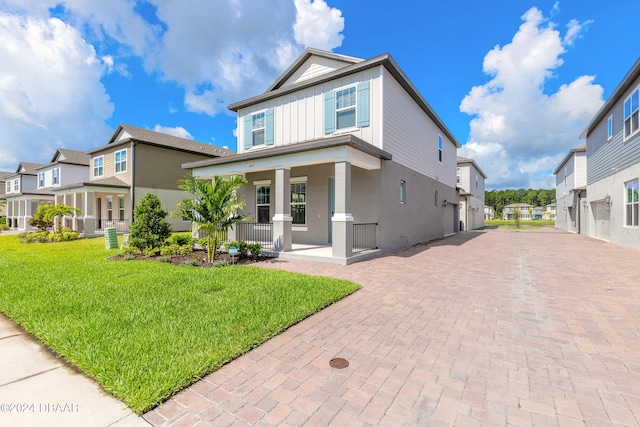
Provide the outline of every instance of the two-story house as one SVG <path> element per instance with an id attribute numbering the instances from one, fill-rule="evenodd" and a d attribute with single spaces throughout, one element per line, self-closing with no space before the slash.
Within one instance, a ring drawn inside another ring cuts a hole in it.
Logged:
<path id="1" fill-rule="evenodd" d="M 586 141 L 587 175 L 586 183 L 587 189 L 586 201 L 589 214 L 588 235 L 635 248 L 640 248 L 639 194 L 640 166 L 640 57 L 634 64 L 602 107 L 595 115 L 580 136 Z"/>
<path id="2" fill-rule="evenodd" d="M 471 230 L 484 227 L 484 218 L 485 184 L 486 176 L 473 159 L 457 156 L 456 183 L 460 191 L 459 216 L 461 230 Z"/>
<path id="3" fill-rule="evenodd" d="M 6 203 L 6 199 L 5 194 L 7 186 L 6 185 L 6 177 L 13 175 L 13 172 L 5 171 L 0 171 L 0 202 Z M 5 217 L 6 215 L 6 211 L 5 206 L 1 203 L 0 204 L 0 217 Z"/>
<path id="4" fill-rule="evenodd" d="M 36 169 L 44 165 L 41 164 L 26 162 L 20 162 L 15 172 L 5 177 L 5 194 L 6 206 L 5 208 L 7 224 L 11 230 L 19 230 L 26 231 L 34 228 L 27 223 L 32 215 L 40 204 L 53 203 L 53 194 L 49 191 L 45 189 L 38 189 L 37 180 L 37 173 Z"/>
<path id="5" fill-rule="evenodd" d="M 253 216 L 256 226 L 267 229 L 275 251 L 281 256 L 295 255 L 293 249 L 308 247 L 325 247 L 326 260 L 345 264 L 372 253 L 401 247 L 455 233 L 458 229 L 456 178 L 456 151 L 461 145 L 388 53 L 367 60 L 309 48 L 305 50 L 264 93 L 229 106 L 238 116 L 238 154 L 184 165 L 199 177 L 242 175 L 249 181 L 240 191 L 247 201 L 244 213 Z"/>
<path id="6" fill-rule="evenodd" d="M 89 151 L 89 173 L 86 179 L 71 184 L 53 188 L 56 202 L 77 208 L 81 212 L 72 218 L 65 218 L 66 225 L 88 236 L 103 233 L 105 227 L 114 227 L 119 232 L 127 232 L 132 221 L 134 208 L 147 193 L 157 194 L 167 212 L 172 212 L 180 201 L 187 197 L 187 193 L 178 188 L 178 181 L 184 178 L 186 171 L 182 169 L 181 164 L 228 155 L 232 152 L 224 148 L 127 125 L 121 123 L 106 144 Z M 190 231 L 191 223 L 179 219 L 167 218 L 174 231 Z"/>
<path id="7" fill-rule="evenodd" d="M 587 213 L 586 188 L 587 162 L 585 143 L 570 150 L 553 172 L 556 178 L 556 204 L 557 208 L 556 227 L 565 230 L 578 233 L 587 233 L 588 227 L 588 217 Z"/>
<path id="8" fill-rule="evenodd" d="M 504 206 L 503 213 L 503 219 L 508 220 L 515 220 L 517 215 L 519 215 L 519 220 L 526 221 L 532 220 L 532 214 L 533 206 L 529 204 L 523 203 L 515 203 Z"/>

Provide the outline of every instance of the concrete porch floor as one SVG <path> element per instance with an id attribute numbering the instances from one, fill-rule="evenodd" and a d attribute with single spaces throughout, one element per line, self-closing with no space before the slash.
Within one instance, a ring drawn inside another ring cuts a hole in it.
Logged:
<path id="1" fill-rule="evenodd" d="M 355 254 L 348 258 L 334 258 L 332 252 L 332 245 L 320 245 L 293 243 L 291 251 L 283 252 L 274 252 L 275 256 L 284 259 L 289 259 L 313 261 L 345 265 L 351 264 L 355 262 L 363 261 L 374 257 L 380 255 L 381 250 L 377 249 L 369 250 Z"/>

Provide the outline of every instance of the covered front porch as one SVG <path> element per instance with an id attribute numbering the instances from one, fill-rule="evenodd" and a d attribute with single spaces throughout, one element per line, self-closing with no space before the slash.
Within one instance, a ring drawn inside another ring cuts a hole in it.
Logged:
<path id="1" fill-rule="evenodd" d="M 131 222 L 131 202 L 129 186 L 123 183 L 119 184 L 104 185 L 89 182 L 71 186 L 63 187 L 55 190 L 55 203 L 67 205 L 78 210 L 72 215 L 63 217 L 63 226 L 79 232 L 86 236 L 103 235 L 106 228 L 116 228 L 117 233 L 127 233 Z"/>
<path id="2" fill-rule="evenodd" d="M 249 182 L 238 191 L 247 201 L 243 213 L 252 217 L 252 222 L 240 225 L 229 231 L 229 240 L 241 240 L 261 243 L 264 251 L 283 258 L 302 258 L 344 264 L 348 264 L 378 254 L 378 213 L 376 205 L 376 195 L 379 190 L 379 172 L 382 161 L 392 158 L 389 154 L 349 135 L 341 137 L 249 152 L 233 156 L 189 164 L 184 167 L 192 170 L 194 175 L 207 179 L 216 175 L 224 177 L 241 174 Z"/>

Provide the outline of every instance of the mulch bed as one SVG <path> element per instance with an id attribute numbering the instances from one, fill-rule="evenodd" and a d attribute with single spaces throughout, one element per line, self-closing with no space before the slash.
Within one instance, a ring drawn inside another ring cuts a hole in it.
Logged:
<path id="1" fill-rule="evenodd" d="M 158 262 L 165 262 L 174 265 L 185 265 L 199 267 L 214 267 L 220 265 L 230 265 L 228 264 L 244 265 L 251 264 L 271 259 L 270 257 L 263 256 L 249 257 L 241 258 L 237 256 L 233 258 L 226 253 L 217 254 L 214 263 L 206 263 L 206 251 L 200 250 L 194 250 L 190 255 L 179 255 L 147 257 L 141 254 L 131 257 L 118 255 L 107 258 L 109 260 L 150 260 Z"/>

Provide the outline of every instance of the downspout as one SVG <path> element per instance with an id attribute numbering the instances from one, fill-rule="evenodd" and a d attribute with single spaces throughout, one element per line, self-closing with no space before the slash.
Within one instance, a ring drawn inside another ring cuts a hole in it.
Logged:
<path id="1" fill-rule="evenodd" d="M 133 223 L 135 194 L 135 169 L 136 171 L 135 162 L 135 151 L 136 141 L 132 139 L 131 152 L 131 179 L 130 194 L 130 198 L 131 220 L 130 225 Z"/>
<path id="2" fill-rule="evenodd" d="M 581 229 L 580 225 L 581 220 L 580 219 L 582 206 L 581 208 L 581 191 L 578 191 L 577 198 L 576 207 L 577 215 L 576 213 L 577 229 L 577 233 L 581 235 Z"/>

